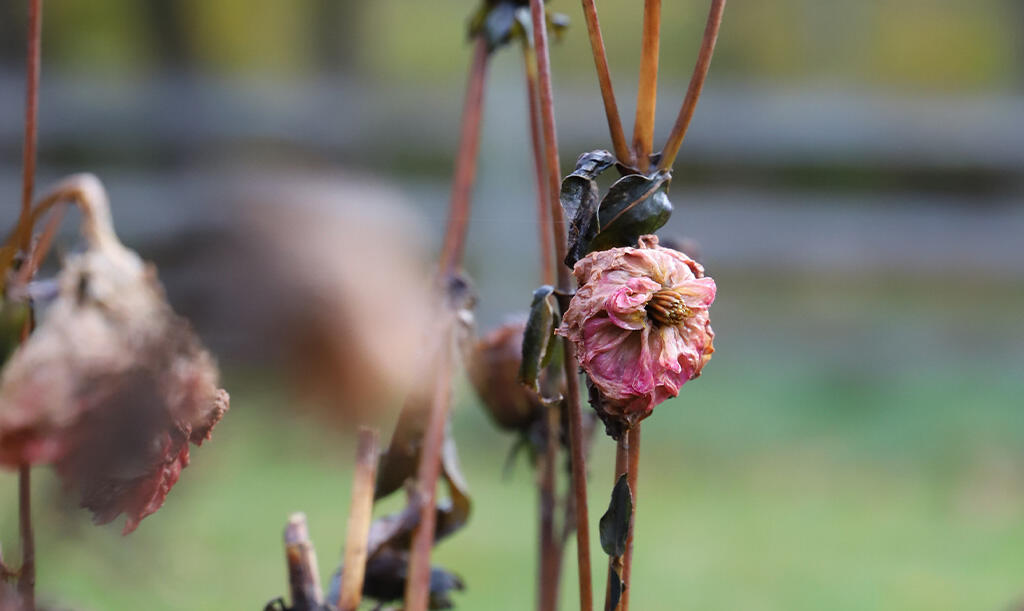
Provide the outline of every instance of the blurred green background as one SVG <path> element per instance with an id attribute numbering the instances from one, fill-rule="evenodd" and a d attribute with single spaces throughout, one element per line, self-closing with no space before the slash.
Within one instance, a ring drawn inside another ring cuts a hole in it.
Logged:
<path id="1" fill-rule="evenodd" d="M 1007 609 L 1024 598 L 1024 198 L 1024 4 L 1011 0 L 730 1 L 706 91 L 681 152 L 671 195 L 677 211 L 663 234 L 695 239 L 720 291 L 713 312 L 717 352 L 703 377 L 661 408 L 644 429 L 633 602 L 636 609 L 857 610 Z M 184 474 L 163 508 L 126 539 L 115 525 L 96 528 L 57 493 L 58 486 L 43 468 L 36 486 L 41 598 L 73 609 L 256 609 L 287 590 L 280 533 L 290 511 L 307 511 L 325 581 L 337 562 L 343 542 L 353 450 L 348 431 L 327 430 L 303 411 L 277 369 L 239 347 L 238 336 L 260 337 L 263 327 L 230 327 L 231 316 L 284 296 L 211 293 L 231 282 L 202 258 L 229 220 L 225 201 L 257 177 L 372 177 L 411 202 L 433 244 L 441 235 L 468 53 L 464 27 L 474 3 L 300 0 L 94 0 L 45 3 L 39 183 L 86 168 L 105 179 L 124 241 L 158 263 L 175 307 L 193 319 L 224 367 L 233 409 Z M 536 276 L 533 198 L 520 54 L 506 48 L 492 62 L 467 263 L 481 293 L 478 321 L 485 330 L 526 307 Z M 468 529 L 442 544 L 436 558 L 465 577 L 469 589 L 456 598 L 461 609 L 519 610 L 533 606 L 536 502 L 532 476 L 524 464 L 502 478 L 509 438 L 496 431 L 460 382 L 454 429 L 476 504 Z M 550 7 L 568 14 L 574 25 L 552 52 L 563 171 L 582 151 L 609 146 L 579 4 L 561 0 Z M 19 192 L 23 90 L 24 2 L 0 5 L 0 193 L 9 194 L 2 219 L 12 222 Z M 657 144 L 667 134 L 691 71 L 708 3 L 679 0 L 664 3 Z M 598 3 L 623 117 L 632 118 L 642 16 L 635 0 Z M 613 443 L 598 438 L 590 472 L 593 527 L 611 488 Z M 1 474 L 0 538 L 9 559 L 17 558 L 16 478 Z M 562 587 L 566 609 L 574 608 L 573 547 Z"/>

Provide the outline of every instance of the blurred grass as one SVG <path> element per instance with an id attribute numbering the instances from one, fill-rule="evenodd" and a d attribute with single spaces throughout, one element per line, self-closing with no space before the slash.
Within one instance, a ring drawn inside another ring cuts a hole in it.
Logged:
<path id="1" fill-rule="evenodd" d="M 936 370 L 860 387 L 801 368 L 722 355 L 701 380 L 688 386 L 680 399 L 665 404 L 644 428 L 634 599 L 638 609 L 1000 609 L 1024 592 L 1020 571 L 1024 557 L 1024 430 L 1020 425 L 1019 400 L 1024 384 L 1018 377 L 989 370 Z M 117 526 L 91 528 L 83 512 L 53 509 L 51 477 L 36 487 L 41 592 L 76 609 L 255 609 L 286 590 L 280 531 L 290 511 L 307 512 L 325 583 L 339 556 L 347 511 L 351 449 L 348 439 L 279 409 L 286 400 L 265 381 L 250 376 L 233 380 L 233 408 L 210 445 L 199 450 L 163 509 L 143 522 L 137 533 L 122 539 Z M 500 476 L 510 440 L 494 431 L 469 399 L 457 408 L 456 427 L 464 466 L 476 497 L 469 528 L 439 547 L 437 559 L 465 576 L 469 590 L 458 598 L 459 609 L 529 609 L 533 603 L 535 499 L 529 472 L 520 464 L 507 482 Z M 612 443 L 600 437 L 591 469 L 591 517 L 595 526 L 611 487 Z M 0 506 L 6 508 L 1 534 L 15 559 L 14 477 L 0 477 Z M 571 565 L 564 582 L 565 608 L 571 609 L 576 580 Z"/>

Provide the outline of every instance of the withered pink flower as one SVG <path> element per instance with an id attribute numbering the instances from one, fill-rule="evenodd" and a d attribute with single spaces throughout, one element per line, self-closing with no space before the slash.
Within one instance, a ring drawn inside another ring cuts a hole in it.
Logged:
<path id="1" fill-rule="evenodd" d="M 111 224 L 105 190 L 95 177 L 84 175 L 71 178 L 59 188 L 83 207 L 83 233 L 88 249 L 67 259 L 58 278 L 59 290 L 55 301 L 42 312 L 39 326 L 11 356 L 0 375 L 0 466 L 14 467 L 20 464 L 52 464 L 66 484 L 80 495 L 82 505 L 92 511 L 97 522 L 104 523 L 126 513 L 125 533 L 134 530 L 141 519 L 157 511 L 189 460 L 189 444 L 202 444 L 228 407 L 228 394 L 219 387 L 217 367 L 185 320 L 172 312 L 153 268 L 119 242 Z"/>
<path id="2" fill-rule="evenodd" d="M 699 375 L 713 352 L 714 334 L 709 322 L 708 308 L 715 298 L 716 286 L 713 279 L 705 276 L 701 265 L 681 252 L 659 246 L 656 235 L 640 237 L 639 247 L 626 247 L 594 252 L 576 263 L 574 273 L 579 285 L 557 333 L 574 342 L 580 363 L 604 397 L 603 407 L 607 414 L 629 426 L 647 417 L 658 404 L 678 394 L 681 386 Z"/>

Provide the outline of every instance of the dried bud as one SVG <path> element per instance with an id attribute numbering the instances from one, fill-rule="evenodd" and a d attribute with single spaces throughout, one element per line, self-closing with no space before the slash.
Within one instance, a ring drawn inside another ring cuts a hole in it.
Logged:
<path id="1" fill-rule="evenodd" d="M 485 408 L 499 427 L 509 430 L 522 431 L 543 415 L 543 404 L 538 396 L 519 381 L 520 363 L 522 359 L 522 345 L 525 321 L 506 323 L 477 341 L 469 366 L 469 375 L 473 385 Z"/>
<path id="2" fill-rule="evenodd" d="M 186 321 L 172 312 L 153 268 L 123 246 L 113 232 L 104 188 L 92 175 L 73 177 L 63 188 L 73 191 L 83 209 L 83 233 L 88 249 L 67 259 L 59 275 L 59 294 L 42 316 L 40 327 L 13 354 L 0 375 L 0 464 L 11 467 L 21 464 L 53 464 L 66 483 L 80 494 L 82 505 L 92 510 L 97 523 L 106 523 L 125 512 L 125 534 L 135 529 L 141 519 L 157 510 L 189 461 L 189 443 L 202 444 L 228 407 L 228 394 L 218 387 L 218 370 L 211 356 L 203 349 Z"/>
<path id="3" fill-rule="evenodd" d="M 709 322 L 708 308 L 715 298 L 716 286 L 714 280 L 704 275 L 702 266 L 683 253 L 659 246 L 655 235 L 640 237 L 638 248 L 626 247 L 594 252 L 576 263 L 574 273 L 580 286 L 569 307 L 557 332 L 575 342 L 580 363 L 603 398 L 604 417 L 616 419 L 626 428 L 648 416 L 663 400 L 677 395 L 681 386 L 699 375 L 713 352 L 714 334 Z"/>

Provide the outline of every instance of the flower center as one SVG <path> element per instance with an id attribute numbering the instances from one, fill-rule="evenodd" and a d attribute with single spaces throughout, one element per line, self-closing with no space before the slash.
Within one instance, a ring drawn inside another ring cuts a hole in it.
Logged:
<path id="1" fill-rule="evenodd" d="M 650 317 L 658 324 L 670 326 L 678 325 L 685 319 L 694 315 L 693 311 L 684 304 L 681 293 L 671 289 L 664 289 L 655 293 L 646 305 L 646 310 Z"/>

